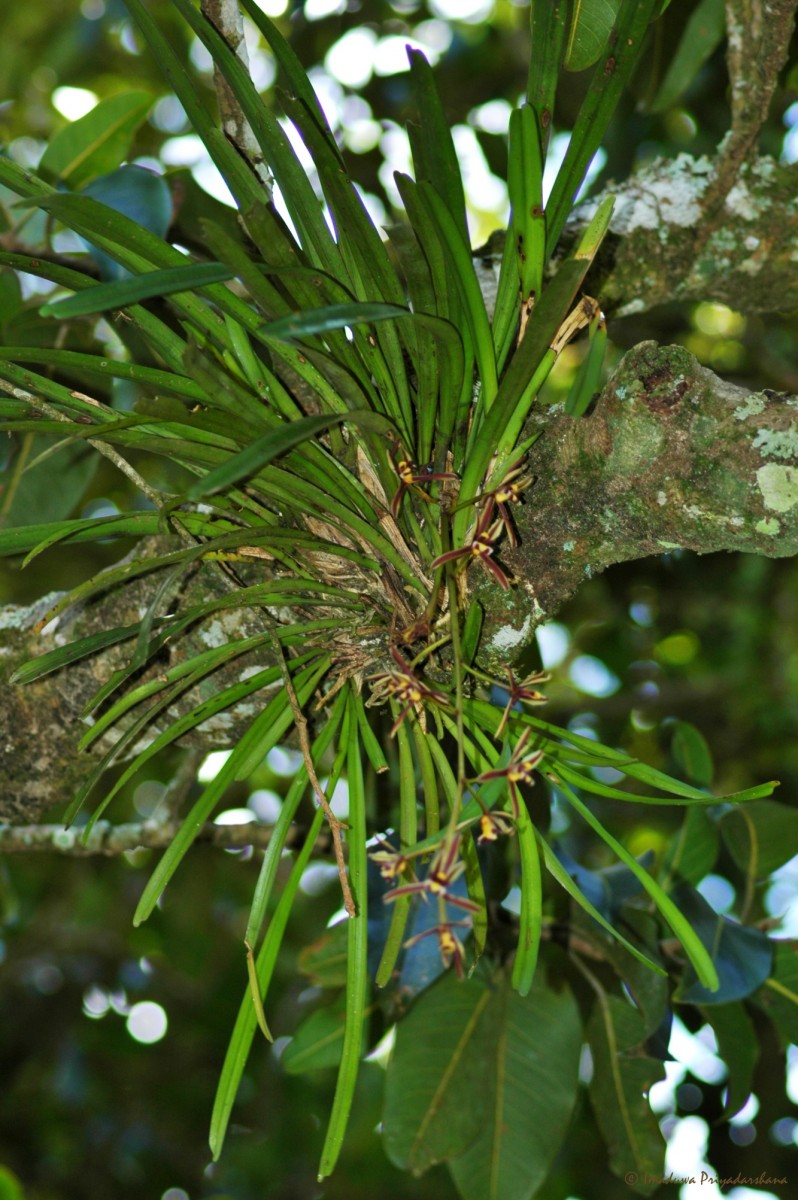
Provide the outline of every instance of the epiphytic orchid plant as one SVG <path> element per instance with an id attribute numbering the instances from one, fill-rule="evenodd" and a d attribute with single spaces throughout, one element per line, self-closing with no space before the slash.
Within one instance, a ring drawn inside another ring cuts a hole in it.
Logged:
<path id="1" fill-rule="evenodd" d="M 607 229 L 612 204 L 603 204 L 567 255 L 559 247 L 566 219 L 659 6 L 654 0 L 621 0 L 597 47 L 594 74 L 551 194 L 544 204 L 542 180 L 565 41 L 580 37 L 579 6 L 532 5 L 533 56 L 527 93 L 508 123 L 510 219 L 494 309 L 489 313 L 474 269 L 463 188 L 451 137 L 426 59 L 410 49 L 410 81 L 421 122 L 409 127 L 416 176 L 396 177 L 412 237 L 389 247 L 366 212 L 312 87 L 291 48 L 254 0 L 240 2 L 282 71 L 284 115 L 299 131 L 318 177 L 326 213 L 277 116 L 263 103 L 240 58 L 190 0 L 172 1 L 211 56 L 257 146 L 259 160 L 221 134 L 194 79 L 142 0 L 125 0 L 131 14 L 236 200 L 239 226 L 204 219 L 202 251 L 188 257 L 160 230 L 134 219 L 117 194 L 143 183 L 136 167 L 92 172 L 91 144 L 110 140 L 110 108 L 45 155 L 40 174 L 0 157 L 0 182 L 25 213 L 38 209 L 85 240 L 85 260 L 73 266 L 18 252 L 0 254 L 3 265 L 51 280 L 55 291 L 40 310 L 54 332 L 53 344 L 0 349 L 1 428 L 93 445 L 142 490 L 145 503 L 120 514 L 2 530 L 2 551 L 33 557 L 56 543 L 133 537 L 140 553 L 76 586 L 47 613 L 48 621 L 115 588 L 153 579 L 149 602 L 139 621 L 58 647 L 17 673 L 23 684 L 116 645 L 127 651 L 88 705 L 81 751 L 103 745 L 98 767 L 67 809 L 70 823 L 94 797 L 86 834 L 143 765 L 206 720 L 244 707 L 254 715 L 220 771 L 195 800 L 141 895 L 133 921 L 145 922 L 230 784 L 249 777 L 270 749 L 292 738 L 303 756 L 262 859 L 246 934 L 249 974 L 212 1114 L 211 1147 L 218 1157 L 258 1024 L 268 1033 L 269 985 L 294 898 L 323 824 L 329 824 L 347 917 L 330 932 L 345 952 L 345 1018 L 337 1043 L 338 1081 L 318 1174 L 330 1175 L 341 1150 L 362 1054 L 385 1023 L 400 1015 L 383 1122 L 389 1155 L 414 1171 L 446 1159 L 463 1197 L 528 1197 L 554 1160 L 576 1099 L 583 1024 L 552 932 L 566 906 L 589 952 L 612 966 L 612 1003 L 627 1004 L 641 967 L 668 981 L 658 946 L 661 929 L 681 947 L 676 969 L 711 996 L 721 982 L 710 945 L 671 897 L 669 879 L 644 867 L 592 812 L 592 799 L 703 807 L 716 797 L 536 716 L 546 676 L 488 656 L 480 638 L 484 608 L 513 587 L 512 554 L 520 540 L 510 506 L 534 504 L 525 421 L 559 353 L 600 311 L 579 289 Z M 572 810 L 616 856 L 624 873 L 628 905 L 597 899 L 583 874 L 565 869 L 555 836 L 530 816 L 530 786 Z M 55 331 L 116 312 L 121 353 L 64 350 Z M 191 633 L 233 610 L 246 616 L 238 634 L 198 649 Z M 509 1169 L 531 1124 L 546 1131 L 529 1167 Z M 295 822 L 307 829 L 288 876 L 277 868 Z M 114 381 L 132 381 L 139 396 L 132 414 L 113 408 Z M 214 582 L 203 599 L 186 600 L 182 585 L 200 569 Z M 463 1116 L 460 1087 L 474 1070 L 485 1085 Z M 348 816 L 336 817 L 329 799 L 342 778 L 348 785 Z M 290 222 L 276 209 L 260 159 L 278 185 Z M 431 1067 L 416 1088 L 405 1086 L 422 1055 Z M 98 284 L 96 262 L 113 264 L 112 278 Z M 385 1017 L 373 1017 L 372 990 L 385 999 Z M 144 464 L 165 463 L 149 484 Z M 767 795 L 768 784 L 728 800 Z M 653 1007 L 664 1018 L 667 988 Z"/>

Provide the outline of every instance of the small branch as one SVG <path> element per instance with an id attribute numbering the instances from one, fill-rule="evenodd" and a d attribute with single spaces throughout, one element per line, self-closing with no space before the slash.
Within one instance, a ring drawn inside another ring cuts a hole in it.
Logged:
<path id="1" fill-rule="evenodd" d="M 349 883 L 341 833 L 341 829 L 346 827 L 333 812 L 315 771 L 307 729 L 307 721 L 299 704 L 282 647 L 275 637 L 274 641 L 280 661 L 281 670 L 287 694 L 294 718 L 304 763 L 310 783 L 328 822 L 332 837 L 334 853 L 341 886 L 345 910 L 350 917 L 354 917 L 357 911 Z"/>
<path id="2" fill-rule="evenodd" d="M 731 99 L 731 128 L 720 145 L 713 174 L 704 198 L 704 215 L 698 230 L 701 245 L 721 218 L 725 200 L 737 180 L 741 166 L 755 151 L 760 131 L 766 120 L 779 75 L 788 58 L 798 0 L 726 0 L 727 52 Z"/>
<path id="3" fill-rule="evenodd" d="M 107 821 L 98 821 L 84 844 L 79 826 L 66 829 L 63 824 L 12 825 L 0 823 L 0 853 L 22 853 L 43 851 L 76 857 L 102 855 L 110 857 L 140 849 L 164 849 L 171 843 L 179 827 L 176 822 L 148 821 L 115 825 Z M 205 824 L 195 840 L 222 849 L 267 848 L 273 834 L 273 827 L 252 822 L 238 825 L 219 825 L 212 823 Z M 307 831 L 298 826 L 292 826 L 287 835 L 285 844 L 289 848 L 303 843 Z M 317 839 L 316 848 L 320 854 L 329 850 L 329 837 Z"/>
<path id="4" fill-rule="evenodd" d="M 252 169 L 270 195 L 273 181 L 254 133 L 235 96 L 218 68 L 214 64 L 214 80 L 222 123 L 225 134 Z M 202 0 L 202 12 L 245 66 L 249 68 L 242 16 L 237 0 Z"/>

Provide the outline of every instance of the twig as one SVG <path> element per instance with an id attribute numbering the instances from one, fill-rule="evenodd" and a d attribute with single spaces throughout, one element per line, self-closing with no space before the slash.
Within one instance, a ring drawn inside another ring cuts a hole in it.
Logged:
<path id="1" fill-rule="evenodd" d="M 255 135 L 236 98 L 218 67 L 214 63 L 214 81 L 223 128 L 226 136 L 250 166 L 259 180 L 271 195 L 272 178 Z M 201 8 L 204 15 L 249 70 L 249 65 L 243 26 L 243 19 L 237 0 L 202 0 Z"/>
<path id="2" fill-rule="evenodd" d="M 311 785 L 328 822 L 333 842 L 333 848 L 341 886 L 345 910 L 350 917 L 354 917 L 357 911 L 349 883 L 341 833 L 341 828 L 348 828 L 333 812 L 315 771 L 307 729 L 307 720 L 302 712 L 290 675 L 286 658 L 278 638 L 274 638 L 275 645 L 287 694 L 294 718 L 304 763 Z"/>
<path id="3" fill-rule="evenodd" d="M 0 823 L 0 853 L 53 852 L 74 857 L 102 855 L 110 857 L 140 849 L 162 849 L 170 844 L 178 829 L 178 823 L 152 820 L 115 825 L 107 821 L 98 821 L 84 844 L 81 827 L 65 829 L 63 823 L 51 824 L 16 825 Z M 203 826 L 195 840 L 222 849 L 242 849 L 248 846 L 265 850 L 273 836 L 273 827 L 255 823 L 233 825 L 219 825 L 209 822 Z M 287 848 L 303 842 L 306 830 L 292 825 L 286 840 Z M 316 843 L 320 854 L 330 849 L 327 835 Z"/>
<path id="4" fill-rule="evenodd" d="M 721 219 L 721 210 L 731 189 L 737 181 L 742 164 L 755 150 L 761 128 L 766 120 L 779 75 L 787 60 L 798 0 L 773 0 L 768 4 L 757 0 L 726 0 L 727 60 L 730 81 L 731 127 L 719 147 L 712 177 L 702 199 L 704 214 L 699 233 L 702 243 Z"/>

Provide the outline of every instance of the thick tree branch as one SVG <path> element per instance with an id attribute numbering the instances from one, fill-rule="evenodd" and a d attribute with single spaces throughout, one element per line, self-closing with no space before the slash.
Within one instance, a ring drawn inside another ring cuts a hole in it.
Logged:
<path id="1" fill-rule="evenodd" d="M 537 478 L 516 518 L 523 545 L 503 558 L 520 582 L 497 606 L 492 591 L 479 587 L 486 604 L 488 646 L 497 662 L 518 652 L 537 624 L 550 618 L 585 579 L 614 564 L 683 547 L 696 552 L 743 551 L 775 558 L 798 554 L 798 398 L 768 392 L 752 393 L 718 378 L 681 346 L 662 347 L 645 341 L 627 353 L 588 417 L 576 420 L 560 413 L 536 415 L 532 423 L 545 424 L 545 432 L 529 454 L 529 469 Z"/>

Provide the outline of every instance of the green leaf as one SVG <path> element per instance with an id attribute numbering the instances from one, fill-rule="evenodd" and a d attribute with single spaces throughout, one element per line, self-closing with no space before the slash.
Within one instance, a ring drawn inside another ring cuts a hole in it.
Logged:
<path id="1" fill-rule="evenodd" d="M 749 802 L 745 805 L 726 812 L 720 820 L 720 830 L 725 844 L 740 869 L 753 880 L 764 879 L 798 853 L 798 810 L 774 801 L 764 799 Z"/>
<path id="2" fill-rule="evenodd" d="M 691 807 L 685 814 L 680 830 L 670 844 L 664 866 L 668 874 L 676 874 L 689 883 L 698 884 L 714 865 L 718 854 L 719 840 L 718 825 L 705 811 L 698 807 Z"/>
<path id="3" fill-rule="evenodd" d="M 349 876 L 356 913 L 347 917 L 347 977 L 345 1001 L 346 1013 L 340 1064 L 330 1117 L 320 1162 L 318 1175 L 319 1181 L 331 1174 L 337 1161 L 345 1134 L 354 1095 L 363 1043 L 368 983 L 368 938 L 366 820 L 364 784 L 357 718 L 352 706 L 359 701 L 353 696 L 350 706 L 347 763 L 347 777 L 349 789 L 349 827 L 347 833 Z"/>
<path id="4" fill-rule="evenodd" d="M 575 72 L 583 70 L 593 65 L 599 57 L 607 43 L 614 24 L 620 0 L 576 0 L 571 8 L 571 21 L 565 48 L 564 66 L 569 70 Z"/>
<path id="5" fill-rule="evenodd" d="M 302 1022 L 281 1056 L 281 1064 L 289 1074 L 300 1074 L 307 1071 L 339 1066 L 345 1030 L 345 997 L 343 993 L 334 1004 L 316 1010 Z"/>
<path id="6" fill-rule="evenodd" d="M 215 493 L 255 473 L 286 452 L 343 419 L 340 415 L 306 417 L 273 429 L 238 453 L 230 456 L 217 468 L 201 478 L 185 492 L 183 500 L 196 500 Z"/>
<path id="7" fill-rule="evenodd" d="M 301 950 L 298 956 L 297 965 L 298 970 L 308 977 L 313 985 L 320 988 L 343 988 L 346 983 L 348 926 L 346 922 L 339 922 L 326 930 L 316 941 Z"/>
<path id="8" fill-rule="evenodd" d="M 521 996 L 527 996 L 534 981 L 540 943 L 542 924 L 542 885 L 539 853 L 535 835 L 535 830 L 525 806 L 520 805 L 517 823 L 517 832 L 521 874 L 521 906 L 519 918 L 519 933 L 518 946 L 513 966 L 512 985 Z"/>
<path id="9" fill-rule="evenodd" d="M 703 1017 L 713 1028 L 718 1044 L 718 1053 L 727 1066 L 726 1098 L 722 1118 L 727 1120 L 734 1116 L 745 1104 L 752 1090 L 752 1082 L 760 1051 L 758 1036 L 744 1005 L 739 1002 L 708 1006 L 702 1013 Z"/>
<path id="10" fill-rule="evenodd" d="M 565 410 L 568 415 L 579 417 L 587 412 L 599 388 L 607 339 L 607 326 L 603 313 L 598 309 L 589 326 L 589 343 L 588 350 L 579 368 L 565 403 Z"/>
<path id="11" fill-rule="evenodd" d="M 695 726 L 687 722 L 679 720 L 674 722 L 671 749 L 674 759 L 690 781 L 700 786 L 707 787 L 711 785 L 714 774 L 714 766 L 710 749 L 704 737 Z"/>
<path id="12" fill-rule="evenodd" d="M 585 98 L 581 105 L 564 160 L 558 174 L 547 204 L 547 254 L 551 254 L 556 246 L 588 167 L 603 138 L 618 102 L 637 64 L 647 28 L 656 11 L 658 0 L 621 0 L 615 27 L 616 34 L 611 52 L 600 55 Z"/>
<path id="13" fill-rule="evenodd" d="M 417 121 L 408 123 L 407 127 L 412 151 L 416 182 L 426 182 L 433 186 L 445 204 L 458 230 L 464 246 L 470 251 L 470 242 L 467 223 L 465 197 L 459 163 L 452 138 L 449 121 L 447 121 L 432 69 L 422 52 L 408 47 L 407 52 L 410 65 L 410 80 Z"/>
<path id="14" fill-rule="evenodd" d="M 25 1200 L 24 1194 L 20 1183 L 16 1176 L 12 1174 L 10 1170 L 0 1164 L 0 1200 Z"/>
<path id="15" fill-rule="evenodd" d="M 491 1003 L 491 988 L 478 976 L 461 982 L 451 970 L 417 998 L 408 1015 L 398 1025 L 394 1049 L 387 1072 L 383 1129 L 386 1152 L 393 1163 L 418 1175 L 432 1165 L 464 1150 L 478 1133 L 483 1119 L 485 1067 L 497 1034 L 486 1015 Z"/>
<path id="16" fill-rule="evenodd" d="M 612 1172 L 625 1179 L 628 1185 L 642 1194 L 650 1193 L 657 1187 L 662 1170 L 665 1144 L 657 1119 L 648 1102 L 648 1089 L 665 1075 L 663 1064 L 659 1060 L 643 1056 L 639 1049 L 645 1038 L 645 1029 L 641 1015 L 627 1000 L 601 992 L 587 1026 L 587 1036 L 593 1059 L 593 1074 L 589 1091 L 597 1123 L 608 1148 Z"/>
<path id="17" fill-rule="evenodd" d="M 141 0 L 126 0 L 127 7 L 140 29 L 156 62 L 168 83 L 182 104 L 193 128 L 202 141 L 243 210 L 256 202 L 263 203 L 269 198 L 248 165 L 230 143 L 218 125 L 216 116 L 211 116 L 205 96 L 201 94 L 184 60 L 175 50 Z"/>
<path id="18" fill-rule="evenodd" d="M 568 12 L 566 5 L 535 1 L 530 6 L 531 55 L 527 86 L 527 100 L 536 113 L 541 131 L 541 149 L 545 151 L 552 126 L 556 91 L 559 77 Z"/>
<path id="19" fill-rule="evenodd" d="M 281 690 L 256 717 L 216 776 L 192 807 L 146 885 L 133 916 L 133 925 L 138 925 L 148 918 L 165 888 L 202 827 L 231 783 L 246 776 L 288 730 L 293 722 L 293 715 L 288 706 L 285 692 Z M 313 671 L 308 682 L 307 670 L 298 677 L 295 684 L 300 703 L 305 703 L 326 667 L 326 663 L 324 668 Z M 304 675 L 304 686 L 300 686 L 300 680 Z"/>
<path id="20" fill-rule="evenodd" d="M 554 991 L 539 972 L 531 991 L 525 998 L 510 990 L 502 978 L 494 983 L 483 1026 L 492 1032 L 471 1049 L 482 1069 L 480 1088 L 486 1099 L 479 1133 L 466 1151 L 449 1162 L 449 1168 L 462 1200 L 528 1200 L 543 1183 L 569 1129 L 578 1089 L 578 1071 L 582 1040 L 581 1021 L 576 1003 L 565 982 Z M 474 1093 L 460 1092 L 456 1102 L 462 1107 Z"/>
<path id="21" fill-rule="evenodd" d="M 544 856 L 546 868 L 554 878 L 585 912 L 595 920 L 611 937 L 615 939 L 649 970 L 660 975 L 666 974 L 663 968 L 646 955 L 607 920 L 577 885 L 571 874 L 559 860 L 557 856 L 540 833 L 537 833 L 538 841 Z"/>
<path id="22" fill-rule="evenodd" d="M 699 982 L 693 969 L 689 965 L 673 998 L 678 1002 L 705 1005 L 723 1004 L 745 998 L 755 991 L 770 974 L 773 956 L 772 946 L 767 934 L 758 928 L 742 925 L 714 911 L 699 893 L 687 885 L 681 885 L 673 895 L 694 932 L 712 958 L 717 972 L 717 985 L 712 991 Z"/>
<path id="23" fill-rule="evenodd" d="M 146 117 L 153 102 L 153 95 L 142 91 L 121 93 L 102 100 L 88 113 L 59 131 L 50 141 L 39 163 L 38 171 L 51 179 L 60 179 L 74 189 L 80 188 L 97 176 L 110 172 L 119 166 L 127 156 L 133 136 Z"/>
<path id="24" fill-rule="evenodd" d="M 693 9 L 683 27 L 681 37 L 666 74 L 648 111 L 663 112 L 675 104 L 692 83 L 703 65 L 721 43 L 725 33 L 725 0 L 700 0 L 699 4 Z"/>
<path id="25" fill-rule="evenodd" d="M 132 163 L 95 179 L 78 194 L 82 197 L 92 199 L 123 215 L 160 239 L 165 239 L 172 217 L 173 201 L 168 185 L 161 175 Z M 90 232 L 80 237 L 99 266 L 101 276 L 105 281 L 124 278 L 127 272 L 114 255 L 109 255 L 96 246 Z"/>
<path id="26" fill-rule="evenodd" d="M 186 266 L 146 272 L 136 277 L 98 285 L 84 290 L 69 298 L 46 302 L 39 310 L 40 316 L 64 319 L 118 309 L 153 297 L 170 295 L 182 291 L 191 291 L 208 284 L 232 279 L 232 272 L 220 263 L 197 263 Z"/>
<path id="27" fill-rule="evenodd" d="M 625 848 L 602 824 L 587 805 L 560 779 L 552 772 L 551 777 L 563 793 L 568 802 L 577 810 L 587 823 L 629 868 L 636 876 L 680 941 L 702 984 L 702 990 L 711 995 L 719 986 L 718 975 L 709 950 L 696 933 L 691 923 L 662 888 Z"/>
<path id="28" fill-rule="evenodd" d="M 219 1158 L 236 1095 L 248 1058 L 257 1025 L 257 1018 L 249 987 L 247 985 L 238 1014 L 223 1065 L 214 1101 L 209 1138 L 210 1147 L 215 1161 Z M 323 810 L 318 809 L 308 831 L 307 838 L 294 863 L 256 960 L 256 970 L 262 996 L 267 992 L 295 896 L 324 820 Z"/>
<path id="29" fill-rule="evenodd" d="M 17 454 L 12 460 L 7 470 L 0 472 L 0 490 L 2 494 L 4 523 L 16 526 L 35 526 L 69 514 L 79 502 L 95 474 L 100 461 L 99 457 L 91 447 L 80 442 L 65 443 L 58 448 L 53 456 L 27 469 L 27 463 L 34 463 L 36 458 L 54 445 L 51 437 L 27 435 L 22 437 Z M 58 480 L 57 488 L 50 485 L 55 475 Z M 71 427 L 65 422 L 62 429 L 67 432 Z"/>
<path id="30" fill-rule="evenodd" d="M 322 308 L 307 310 L 273 320 L 260 327 L 260 333 L 279 340 L 290 341 L 336 330 L 360 323 L 385 321 L 392 319 L 413 317 L 411 310 L 398 305 L 379 302 L 353 302 L 348 304 L 329 305 Z"/>
<path id="31" fill-rule="evenodd" d="M 798 1043 L 798 942 L 791 940 L 773 941 L 774 959 L 772 973 L 757 993 L 756 1000 L 774 1023 L 784 1043 Z"/>

